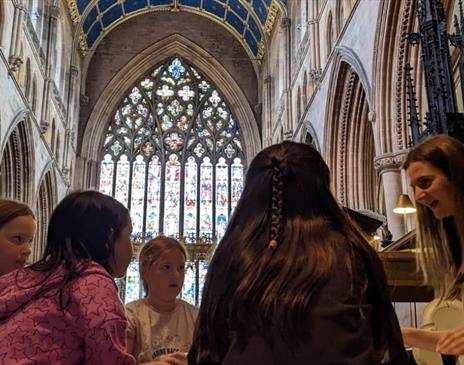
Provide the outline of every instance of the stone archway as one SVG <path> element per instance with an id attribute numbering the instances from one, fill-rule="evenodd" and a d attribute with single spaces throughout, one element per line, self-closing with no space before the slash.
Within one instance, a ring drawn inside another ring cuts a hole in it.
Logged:
<path id="1" fill-rule="evenodd" d="M 16 119 L 20 121 L 12 124 L 9 132 L 5 133 L 8 136 L 4 144 L 2 151 L 0 163 L 0 196 L 24 202 L 30 204 L 32 200 L 33 174 L 33 154 L 31 133 L 27 124 L 27 119 L 24 118 L 25 114 L 21 113 Z"/>
<path id="2" fill-rule="evenodd" d="M 374 129 L 374 134 L 376 142 L 376 152 L 375 165 L 380 177 L 384 198 L 381 205 L 381 213 L 387 216 L 388 226 L 395 240 L 405 233 L 404 223 L 399 215 L 392 213 L 398 197 L 406 188 L 403 184 L 401 173 L 401 165 L 407 152 L 409 131 L 408 124 L 408 111 L 405 75 L 405 65 L 409 62 L 414 70 L 413 76 L 420 115 L 424 115 L 427 104 L 423 84 L 423 74 L 419 51 L 420 47 L 412 47 L 407 40 L 407 35 L 417 27 L 416 11 L 417 1 L 407 0 L 399 2 L 393 1 L 380 3 L 375 42 L 378 46 L 373 59 L 373 82 L 376 86 L 373 91 L 372 102 Z"/>
<path id="3" fill-rule="evenodd" d="M 423 85 L 422 67 L 420 61 L 419 46 L 413 47 L 407 42 L 407 35 L 414 31 L 417 22 L 416 15 L 416 1 L 412 0 L 383 2 L 380 4 L 375 43 L 379 49 L 374 53 L 373 66 L 373 84 L 377 85 L 373 95 L 373 109 L 376 114 L 376 133 L 378 140 L 378 146 L 377 155 L 394 152 L 408 147 L 408 137 L 407 120 L 408 114 L 406 92 L 405 69 L 406 63 L 410 62 L 414 70 L 413 76 L 415 84 L 419 108 L 425 109 L 426 103 Z M 425 111 L 419 110 L 422 115 Z"/>
<path id="4" fill-rule="evenodd" d="M 56 178 L 53 171 L 51 161 L 44 171 L 45 171 L 40 180 L 39 187 L 36 196 L 35 208 L 37 225 L 37 231 L 31 257 L 33 263 L 41 259 L 46 245 L 47 229 L 51 214 L 57 201 L 56 184 Z"/>
<path id="5" fill-rule="evenodd" d="M 378 177 L 374 167 L 375 148 L 372 128 L 369 118 L 369 87 L 366 88 L 367 78 L 365 74 L 359 75 L 355 67 L 359 65 L 349 63 L 343 53 L 339 52 L 333 67 L 331 81 L 332 89 L 329 93 L 329 101 L 326 114 L 328 118 L 326 125 L 324 147 L 330 169 L 333 175 L 333 180 L 337 196 L 341 203 L 352 209 L 377 211 L 378 204 L 376 196 Z"/>

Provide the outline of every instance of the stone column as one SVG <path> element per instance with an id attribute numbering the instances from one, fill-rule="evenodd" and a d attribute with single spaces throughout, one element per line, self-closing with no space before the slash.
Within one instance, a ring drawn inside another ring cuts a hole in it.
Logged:
<path id="1" fill-rule="evenodd" d="M 20 48 L 19 50 L 20 44 L 21 28 L 27 8 L 23 4 L 21 0 L 17 0 L 14 4 L 14 8 L 13 21 L 11 41 L 10 46 L 10 50 L 8 59 L 10 67 L 10 72 L 16 72 L 24 61 L 19 56 Z"/>
<path id="2" fill-rule="evenodd" d="M 63 166 L 69 169 L 70 167 L 70 157 L 69 157 L 72 144 L 74 143 L 74 135 L 72 122 L 76 120 L 74 119 L 75 111 L 75 106 L 73 101 L 75 100 L 75 96 L 78 92 L 77 88 L 78 68 L 74 66 L 71 66 L 70 71 L 70 78 L 68 98 L 67 105 L 66 133 L 64 148 Z M 76 121 L 77 124 L 77 118 Z"/>
<path id="3" fill-rule="evenodd" d="M 290 26 L 291 22 L 290 18 L 283 18 L 281 22 L 281 27 L 285 33 L 284 42 L 285 56 L 284 79 L 284 83 L 285 87 L 284 91 L 285 97 L 285 110 L 286 114 L 284 123 L 282 123 L 284 130 L 284 135 L 286 139 L 293 134 L 292 104 L 291 89 L 291 31 Z"/>
<path id="4" fill-rule="evenodd" d="M 393 212 L 399 195 L 403 193 L 401 171 L 401 166 L 408 152 L 402 151 L 395 153 L 389 153 L 378 156 L 374 159 L 374 166 L 379 173 L 383 185 L 384 191 L 385 204 L 388 227 L 393 236 L 393 240 L 396 240 L 403 236 L 406 232 L 406 228 L 404 224 L 404 220 L 402 215 Z"/>
<path id="5" fill-rule="evenodd" d="M 99 172 L 100 162 L 81 156 L 77 155 L 75 162 L 75 168 L 73 182 L 74 182 L 73 187 L 75 189 L 97 189 L 98 185 L 98 178 Z"/>
<path id="6" fill-rule="evenodd" d="M 319 29 L 319 11 L 317 1 L 313 1 L 312 4 L 313 7 L 312 12 L 312 17 L 310 21 L 312 37 L 311 36 L 312 50 L 312 55 L 311 57 L 313 61 L 312 68 L 317 69 L 321 68 L 320 59 L 320 49 L 319 44 L 320 46 Z"/>
<path id="7" fill-rule="evenodd" d="M 49 26 L 47 38 L 46 61 L 46 76 L 44 82 L 43 98 L 40 123 L 42 133 L 46 132 L 50 124 L 47 119 L 50 100 L 50 92 L 52 80 L 52 51 L 55 47 L 56 43 L 57 27 L 58 20 L 60 16 L 60 10 L 58 6 L 51 5 L 49 9 Z"/>
<path id="8" fill-rule="evenodd" d="M 264 128 L 265 132 L 263 136 L 263 148 L 271 144 L 272 138 L 272 116 L 273 118 L 272 111 L 272 85 L 271 81 L 272 79 L 270 75 L 267 75 L 264 79 L 263 84 L 264 82 L 263 89 L 264 89 L 263 96 L 264 105 L 262 117 L 262 121 Z"/>
<path id="9" fill-rule="evenodd" d="M 310 82 L 311 88 L 311 94 L 318 86 L 321 78 L 322 72 L 320 65 L 320 54 L 319 56 L 320 49 L 319 44 L 320 44 L 318 28 L 319 30 L 319 22 L 317 19 L 317 8 L 316 4 L 312 4 L 312 18 L 308 21 L 310 44 L 310 59 L 309 72 L 308 74 Z M 308 95 L 309 98 L 311 95 Z"/>
<path id="10" fill-rule="evenodd" d="M 69 85 L 68 104 L 67 102 L 66 109 L 68 110 L 68 114 L 69 116 L 67 122 L 72 119 L 73 113 L 77 110 L 75 110 L 77 105 L 79 105 L 76 101 L 77 97 L 75 96 L 79 95 L 79 87 L 78 89 L 79 84 L 77 83 L 79 74 L 79 69 L 75 66 L 71 66 L 70 72 L 71 74 Z"/>

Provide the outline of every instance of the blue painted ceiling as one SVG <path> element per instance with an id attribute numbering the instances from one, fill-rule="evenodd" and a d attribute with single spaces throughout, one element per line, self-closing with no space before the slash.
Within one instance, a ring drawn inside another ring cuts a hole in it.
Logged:
<path id="1" fill-rule="evenodd" d="M 268 20 L 267 29 L 274 19 L 267 18 L 275 12 L 270 8 L 278 6 L 272 3 L 273 0 L 68 0 L 68 5 L 74 21 L 79 24 L 81 50 L 85 53 L 89 50 L 95 49 L 101 39 L 117 24 L 125 18 L 151 11 L 187 11 L 196 13 L 206 16 L 215 21 L 221 23 L 239 39 L 251 57 L 256 58 L 262 58 L 264 50 L 265 26 Z"/>

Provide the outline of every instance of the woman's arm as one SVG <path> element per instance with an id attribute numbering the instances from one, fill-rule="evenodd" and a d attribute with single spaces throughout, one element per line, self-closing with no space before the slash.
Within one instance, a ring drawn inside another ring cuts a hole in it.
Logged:
<path id="1" fill-rule="evenodd" d="M 425 330 L 414 328 L 402 328 L 401 330 L 405 346 L 418 348 L 431 351 L 436 351 L 437 345 L 442 336 L 443 336 L 449 331 L 433 331 Z"/>
<path id="2" fill-rule="evenodd" d="M 455 330 L 447 331 L 441 336 L 438 342 L 436 347 L 436 351 L 444 354 L 451 355 L 464 355 L 464 326 Z"/>

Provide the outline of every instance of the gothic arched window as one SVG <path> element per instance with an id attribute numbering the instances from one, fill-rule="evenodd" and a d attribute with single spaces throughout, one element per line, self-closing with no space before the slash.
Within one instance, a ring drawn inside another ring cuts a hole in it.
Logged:
<path id="1" fill-rule="evenodd" d="M 222 237 L 231 213 L 237 203 L 242 191 L 245 162 L 243 146 L 237 122 L 219 90 L 193 67 L 180 58 L 176 57 L 157 67 L 138 81 L 120 104 L 109 125 L 103 147 L 100 175 L 100 191 L 113 196 L 130 209 L 133 226 L 133 235 L 146 241 L 161 233 L 171 236 L 183 238 L 188 245 L 203 239 L 215 241 Z M 200 265 L 193 262 L 186 274 L 183 297 L 194 304 L 198 304 L 201 283 L 206 269 L 205 262 Z M 126 284 L 126 302 L 138 298 L 140 294 L 136 258 L 129 267 Z"/>

